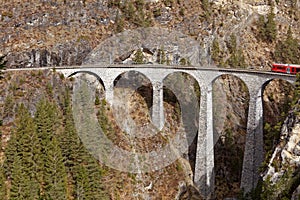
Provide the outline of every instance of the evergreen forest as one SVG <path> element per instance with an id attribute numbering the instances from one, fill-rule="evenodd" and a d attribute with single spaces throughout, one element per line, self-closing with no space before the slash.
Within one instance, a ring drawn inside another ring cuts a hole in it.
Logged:
<path id="1" fill-rule="evenodd" d="M 80 200 L 87 199 L 109 199 L 103 188 L 102 177 L 105 172 L 96 159 L 90 155 L 84 147 L 75 130 L 71 105 L 69 88 L 64 87 L 59 102 L 54 98 L 50 98 L 46 95 L 41 95 L 35 105 L 34 112 L 27 104 L 17 100 L 18 92 L 10 97 L 10 103 L 12 110 L 7 110 L 9 106 L 8 102 L 5 103 L 1 118 L 1 127 L 4 131 L 4 122 L 3 124 L 4 113 L 9 112 L 8 116 L 12 114 L 10 111 L 15 111 L 14 120 L 10 123 L 12 126 L 10 133 L 1 134 L 2 138 L 1 147 L 2 150 L 0 166 L 0 199 L 6 200 L 19 200 L 23 199 L 34 200 L 51 200 L 76 199 Z M 9 138 L 6 143 L 3 138 L 8 135 Z M 16 92 L 21 88 L 15 88 Z M 50 96 L 54 96 L 52 92 Z"/>

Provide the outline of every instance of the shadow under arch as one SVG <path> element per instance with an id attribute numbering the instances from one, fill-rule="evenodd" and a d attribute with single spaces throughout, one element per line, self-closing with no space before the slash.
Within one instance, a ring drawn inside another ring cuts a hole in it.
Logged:
<path id="1" fill-rule="evenodd" d="M 138 71 L 133 70 L 129 70 L 131 71 L 124 72 L 120 74 L 114 79 L 113 83 L 114 89 L 117 88 L 128 88 L 133 90 L 139 94 L 143 97 L 146 103 L 149 110 L 150 112 L 150 109 L 153 105 L 153 86 L 151 81 L 147 76 L 142 73 Z"/>
<path id="2" fill-rule="evenodd" d="M 100 76 L 99 76 L 95 73 L 90 71 L 80 70 L 81 71 L 77 71 L 69 75 L 68 78 L 75 76 L 73 75 L 82 74 L 88 74 L 94 76 L 102 86 L 104 90 L 105 91 L 106 91 L 106 87 L 103 81 Z"/>
<path id="3" fill-rule="evenodd" d="M 237 76 L 228 74 L 223 74 L 214 79 L 211 86 L 212 91 L 213 121 L 213 140 L 214 145 L 213 149 L 214 153 L 214 177 L 215 187 L 213 191 L 215 198 L 220 199 L 237 197 L 240 189 L 243 167 L 244 156 L 246 144 L 247 125 L 250 95 L 249 90 L 245 82 Z"/>
<path id="4" fill-rule="evenodd" d="M 271 79 L 262 84 L 261 94 L 263 98 L 262 102 L 263 106 L 263 149 L 265 154 L 264 157 L 265 162 L 263 163 L 268 163 L 272 155 L 272 151 L 273 151 L 280 137 L 281 128 L 284 121 L 288 115 L 294 96 L 294 92 L 295 86 L 288 81 L 281 79 Z M 263 171 L 268 166 L 261 166 Z"/>
<path id="5" fill-rule="evenodd" d="M 182 156 L 188 160 L 193 174 L 195 174 L 196 153 L 197 149 L 197 143 L 199 124 L 200 98 L 200 92 L 201 92 L 199 84 L 196 78 L 192 75 L 188 73 L 179 71 L 168 74 L 163 80 L 163 98 L 164 102 L 170 104 L 174 107 L 175 111 L 175 120 L 178 116 L 182 120 L 182 124 L 186 134 L 186 142 L 188 146 L 188 152 Z"/>

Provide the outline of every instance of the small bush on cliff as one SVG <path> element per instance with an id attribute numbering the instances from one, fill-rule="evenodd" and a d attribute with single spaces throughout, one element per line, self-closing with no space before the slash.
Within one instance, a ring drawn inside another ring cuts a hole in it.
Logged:
<path id="1" fill-rule="evenodd" d="M 0 79 L 3 78 L 2 73 L 3 75 L 3 71 L 1 70 L 5 69 L 7 61 L 5 59 L 5 54 L 4 56 L 0 56 Z"/>
<path id="2" fill-rule="evenodd" d="M 134 55 L 134 56 L 133 60 L 134 64 L 144 64 L 145 63 L 144 58 L 144 57 L 143 53 L 141 49 L 138 49 Z"/>
<path id="3" fill-rule="evenodd" d="M 267 20 L 266 21 L 264 16 L 260 16 L 259 18 L 258 25 L 257 23 L 258 27 L 259 30 L 257 35 L 260 40 L 271 43 L 272 41 L 273 43 L 276 39 L 277 33 L 277 29 L 275 19 L 275 15 L 273 11 L 273 7 L 272 6 L 267 16 Z"/>
<path id="4" fill-rule="evenodd" d="M 276 62 L 289 63 L 293 63 L 297 64 L 298 62 L 300 65 L 300 48 L 299 41 L 295 38 L 293 38 L 292 34 L 293 34 L 291 29 L 290 26 L 287 32 L 287 37 L 285 41 L 280 41 L 276 44 L 275 51 L 275 58 Z"/>
<path id="5" fill-rule="evenodd" d="M 228 50 L 231 55 L 227 61 L 226 60 L 226 65 L 227 65 L 234 68 L 244 68 L 246 67 L 245 58 L 243 54 L 243 51 L 239 48 L 237 48 L 237 41 L 236 36 L 232 34 L 229 39 L 226 43 Z"/>

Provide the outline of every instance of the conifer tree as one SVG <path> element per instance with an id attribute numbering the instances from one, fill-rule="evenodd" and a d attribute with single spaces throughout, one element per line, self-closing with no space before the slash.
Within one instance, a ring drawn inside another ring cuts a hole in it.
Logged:
<path id="1" fill-rule="evenodd" d="M 64 120 L 63 125 L 64 123 L 64 129 L 63 134 L 61 134 L 59 138 L 60 146 L 62 151 L 62 155 L 64 158 L 64 162 L 66 166 L 67 167 L 71 169 L 75 164 L 76 166 L 77 162 L 80 152 L 79 154 L 80 149 L 79 146 L 80 140 L 76 133 L 75 126 L 72 113 L 72 109 L 70 99 L 69 89 L 66 89 L 64 97 Z"/>
<path id="2" fill-rule="evenodd" d="M 67 89 L 66 89 L 64 97 L 64 109 L 63 107 L 64 113 L 64 129 L 63 133 L 58 137 L 59 141 L 63 158 L 66 169 L 66 171 L 68 174 L 68 182 L 71 183 L 74 189 L 68 191 L 68 195 L 71 196 L 76 196 L 76 188 L 79 187 L 75 181 L 75 177 L 78 172 L 76 171 L 77 169 L 76 165 L 77 167 L 82 161 L 81 156 L 82 158 L 82 151 L 83 147 L 81 145 L 80 140 L 76 133 L 75 126 L 72 113 L 72 108 L 71 106 L 69 90 Z M 82 198 L 77 198 L 80 199 Z"/>
<path id="3" fill-rule="evenodd" d="M 35 147 L 38 143 L 36 135 L 35 128 L 33 120 L 28 111 L 22 103 L 18 109 L 16 121 L 16 128 L 6 150 L 6 158 L 5 162 L 8 170 L 8 174 L 11 180 L 11 188 L 10 195 L 12 199 L 36 199 L 38 194 L 39 189 L 39 185 L 36 178 L 36 173 L 37 171 L 35 157 L 39 152 L 35 151 Z"/>
<path id="4" fill-rule="evenodd" d="M 5 56 L 0 56 L 0 70 L 4 69 L 6 66 L 7 61 L 5 61 Z"/>
<path id="5" fill-rule="evenodd" d="M 72 108 L 70 98 L 69 90 L 67 89 L 64 96 L 64 129 L 63 134 L 60 135 L 59 140 L 66 169 L 68 173 L 68 182 L 72 184 L 72 189 L 70 192 L 71 196 L 75 199 L 107 199 L 101 181 L 101 168 L 98 164 L 96 160 L 87 152 L 78 136 L 76 131 L 72 112 Z"/>
<path id="6" fill-rule="evenodd" d="M 47 156 L 45 162 L 44 182 L 44 186 L 45 190 L 43 195 L 48 199 L 53 199 L 62 200 L 66 199 L 67 195 L 67 176 L 60 147 L 59 146 L 58 142 L 55 136 L 53 136 L 51 140 L 46 143 L 47 145 L 44 150 L 44 152 Z"/>
<path id="7" fill-rule="evenodd" d="M 23 162 L 21 157 L 18 154 L 15 158 L 12 170 L 11 180 L 10 199 L 15 200 L 23 199 L 34 200 L 38 198 L 38 185 L 35 179 L 34 178 L 33 180 L 27 172 L 26 166 Z"/>
<path id="8" fill-rule="evenodd" d="M 265 17 L 263 15 L 259 15 L 258 24 L 257 22 L 258 30 L 258 36 L 260 40 L 265 40 Z"/>
<path id="9" fill-rule="evenodd" d="M 211 57 L 213 61 L 217 64 L 219 63 L 221 59 L 220 58 L 220 53 L 221 53 L 218 39 L 215 38 L 213 41 L 211 51 Z"/>
<path id="10" fill-rule="evenodd" d="M 86 151 L 83 157 L 83 162 L 81 165 L 77 165 L 76 168 L 76 191 L 76 195 L 78 195 L 82 197 L 82 199 L 99 199 L 103 200 L 108 199 L 108 197 L 104 190 L 103 185 L 101 182 L 102 178 L 102 172 L 100 167 L 96 160 L 87 152 Z"/>
<path id="11" fill-rule="evenodd" d="M 15 157 L 17 154 L 17 139 L 16 135 L 12 133 L 10 139 L 6 148 L 5 149 L 5 160 L 3 166 L 5 174 L 6 177 L 10 177 L 12 172 L 12 168 L 14 161 Z"/>
<path id="12" fill-rule="evenodd" d="M 293 38 L 291 28 L 290 26 L 287 32 L 287 37 L 285 41 L 280 41 L 276 44 L 275 51 L 275 58 L 277 62 L 288 63 L 300 64 L 300 48 L 299 41 L 295 38 Z"/>
<path id="13" fill-rule="evenodd" d="M 6 199 L 6 188 L 5 179 L 6 181 L 4 174 L 3 166 L 1 162 L 0 167 L 0 199 L 4 199 L 2 200 Z"/>
<path id="14" fill-rule="evenodd" d="M 277 32 L 276 24 L 275 20 L 275 16 L 273 7 L 271 7 L 270 12 L 268 14 L 267 18 L 267 22 L 265 26 L 265 40 L 268 42 L 272 42 L 276 40 Z"/>
<path id="15" fill-rule="evenodd" d="M 119 13 L 118 11 L 115 19 L 116 28 L 115 26 L 115 29 L 116 33 L 119 33 L 123 31 L 124 29 L 124 23 L 125 23 L 123 18 Z"/>
<path id="16" fill-rule="evenodd" d="M 76 168 L 77 173 L 76 174 L 76 181 L 75 190 L 74 188 L 75 194 L 73 195 L 77 198 L 75 199 L 84 199 L 86 195 L 86 193 L 85 189 L 87 185 L 89 180 L 88 179 L 87 173 L 85 168 L 81 165 L 77 165 Z"/>
<path id="17" fill-rule="evenodd" d="M 5 182 L 6 178 L 5 180 L 4 172 L 3 163 L 0 162 L 0 199 L 1 199 L 5 200 L 6 198 L 6 186 Z M 0 130 L 0 150 L 2 150 L 2 146 L 1 143 L 2 145 L 1 136 L 2 134 Z"/>
<path id="18" fill-rule="evenodd" d="M 243 53 L 243 51 L 241 49 L 237 48 L 237 45 L 236 36 L 232 34 L 230 37 L 229 42 L 228 40 L 227 45 L 229 52 L 232 54 L 226 62 L 230 67 L 239 68 L 245 68 L 246 66 L 245 59 Z"/>
<path id="19" fill-rule="evenodd" d="M 265 16 L 260 15 L 259 18 L 257 25 L 258 25 L 258 36 L 262 41 L 269 42 L 274 42 L 276 39 L 277 33 L 277 29 L 275 19 L 274 9 L 272 5 L 268 14 L 265 22 Z"/>
<path id="20" fill-rule="evenodd" d="M 66 180 L 67 175 L 63 163 L 63 157 L 57 141 L 56 136 L 57 130 L 59 126 L 59 121 L 57 117 L 59 115 L 58 110 L 54 103 L 52 103 L 47 100 L 43 99 L 38 103 L 37 108 L 35 119 L 37 134 L 39 140 L 39 144 L 38 148 L 40 152 L 37 161 L 39 171 L 37 175 L 39 182 L 41 186 L 41 190 L 40 195 L 42 199 L 66 199 L 66 189 L 67 185 Z"/>
<path id="21" fill-rule="evenodd" d="M 138 49 L 134 55 L 133 62 L 134 60 L 134 64 L 143 64 L 144 62 L 144 57 L 143 53 L 141 49 Z"/>

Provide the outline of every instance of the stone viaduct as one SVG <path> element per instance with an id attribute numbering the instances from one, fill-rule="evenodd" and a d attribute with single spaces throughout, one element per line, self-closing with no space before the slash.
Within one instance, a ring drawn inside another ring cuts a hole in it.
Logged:
<path id="1" fill-rule="evenodd" d="M 248 114 L 246 143 L 245 150 L 242 173 L 241 186 L 245 191 L 249 191 L 256 186 L 259 177 L 257 171 L 263 159 L 263 116 L 262 93 L 264 88 L 267 83 L 274 79 L 282 79 L 292 83 L 296 80 L 295 76 L 275 73 L 231 69 L 209 68 L 199 67 L 195 68 L 191 68 L 157 65 L 133 65 L 129 66 L 123 65 L 112 65 L 108 66 L 98 65 L 88 65 L 75 68 L 57 68 L 56 70 L 62 73 L 67 77 L 71 76 L 78 73 L 88 73 L 97 77 L 102 83 L 105 89 L 105 95 L 106 99 L 109 103 L 113 103 L 113 98 L 114 80 L 121 74 L 125 72 L 134 71 L 138 72 L 144 75 L 151 81 L 153 89 L 153 96 L 152 119 L 153 123 L 160 129 L 164 126 L 163 95 L 163 82 L 164 78 L 173 73 L 180 72 L 186 73 L 192 76 L 199 83 L 201 94 L 200 102 L 199 125 L 197 144 L 196 159 L 194 181 L 196 185 L 204 196 L 209 197 L 214 187 L 214 152 L 213 125 L 212 92 L 212 84 L 218 77 L 224 74 L 232 75 L 242 80 L 248 88 L 250 98 Z"/>

